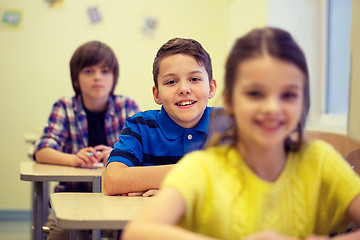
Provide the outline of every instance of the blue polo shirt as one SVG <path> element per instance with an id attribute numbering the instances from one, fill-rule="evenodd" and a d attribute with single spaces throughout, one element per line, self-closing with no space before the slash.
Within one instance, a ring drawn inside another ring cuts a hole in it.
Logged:
<path id="1" fill-rule="evenodd" d="M 139 113 L 125 120 L 125 125 L 119 136 L 119 140 L 115 145 L 113 150 L 110 155 L 108 162 L 121 162 L 129 166 L 145 166 L 173 164 L 177 163 L 180 158 L 191 151 L 202 149 L 208 137 L 211 112 L 218 108 L 207 107 L 202 117 L 196 127 L 188 129 L 182 127 L 175 123 L 168 115 L 163 106 L 160 110 L 151 110 Z"/>

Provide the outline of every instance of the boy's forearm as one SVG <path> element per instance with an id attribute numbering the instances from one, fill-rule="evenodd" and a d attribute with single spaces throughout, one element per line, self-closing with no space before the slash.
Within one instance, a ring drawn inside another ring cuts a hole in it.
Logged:
<path id="1" fill-rule="evenodd" d="M 146 191 L 150 189 L 159 188 L 161 183 L 165 177 L 168 172 L 172 169 L 174 165 L 145 166 L 141 167 L 127 167 L 124 163 L 112 162 L 107 167 L 105 171 L 104 178 L 104 184 L 105 192 L 110 195 L 116 195 L 125 193 L 142 191 Z"/>
<path id="2" fill-rule="evenodd" d="M 52 164 L 57 165 L 72 166 L 73 164 L 72 157 L 74 157 L 70 154 L 63 153 L 54 149 L 50 148 L 45 148 L 41 149 L 35 153 L 36 161 L 36 162 L 41 163 Z"/>

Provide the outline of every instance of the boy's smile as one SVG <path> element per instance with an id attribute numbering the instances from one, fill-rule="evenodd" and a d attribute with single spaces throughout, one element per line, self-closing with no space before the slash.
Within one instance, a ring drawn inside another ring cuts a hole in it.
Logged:
<path id="1" fill-rule="evenodd" d="M 153 92 L 155 103 L 162 105 L 172 120 L 184 128 L 190 128 L 195 127 L 200 120 L 209 100 L 214 96 L 216 89 L 216 83 L 214 79 L 209 83 L 208 73 L 206 71 L 205 67 L 199 64 L 193 56 L 181 54 L 175 54 L 164 58 L 161 62 L 160 65 L 158 80 L 158 88 L 153 87 Z"/>
<path id="2" fill-rule="evenodd" d="M 176 103 L 177 106 L 181 106 L 186 107 L 190 106 L 196 103 L 196 101 L 186 100 L 184 101 L 183 101 Z"/>

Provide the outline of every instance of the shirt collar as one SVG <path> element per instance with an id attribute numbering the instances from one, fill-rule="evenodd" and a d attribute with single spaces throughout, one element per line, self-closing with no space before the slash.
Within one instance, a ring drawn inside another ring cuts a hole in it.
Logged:
<path id="1" fill-rule="evenodd" d="M 85 112 L 85 111 L 82 100 L 82 99 L 80 95 L 75 97 L 74 106 L 74 111 L 77 112 L 81 113 L 83 115 L 87 114 Z M 106 114 L 109 115 L 113 115 L 115 114 L 114 110 L 115 112 L 115 101 L 113 97 L 111 95 L 108 100 L 107 106 L 107 110 Z"/>
<path id="2" fill-rule="evenodd" d="M 185 134 L 183 133 L 187 130 L 173 121 L 169 116 L 166 111 L 162 106 L 160 111 L 158 112 L 158 116 L 159 128 L 168 139 L 174 139 L 172 140 L 179 138 Z M 206 107 L 202 117 L 196 127 L 190 130 L 194 131 L 201 132 L 207 134 L 208 128 L 210 121 L 210 108 Z"/>

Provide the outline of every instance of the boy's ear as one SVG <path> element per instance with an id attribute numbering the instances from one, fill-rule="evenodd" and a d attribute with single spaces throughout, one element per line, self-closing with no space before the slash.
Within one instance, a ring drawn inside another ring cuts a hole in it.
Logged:
<path id="1" fill-rule="evenodd" d="M 159 104 L 157 105 L 162 105 L 162 103 L 159 96 L 159 92 L 157 88 L 154 86 L 153 85 L 152 92 L 153 90 L 153 95 L 155 103 Z"/>
<path id="2" fill-rule="evenodd" d="M 213 98 L 216 92 L 217 86 L 216 80 L 214 79 L 212 79 L 210 83 L 209 99 Z"/>

